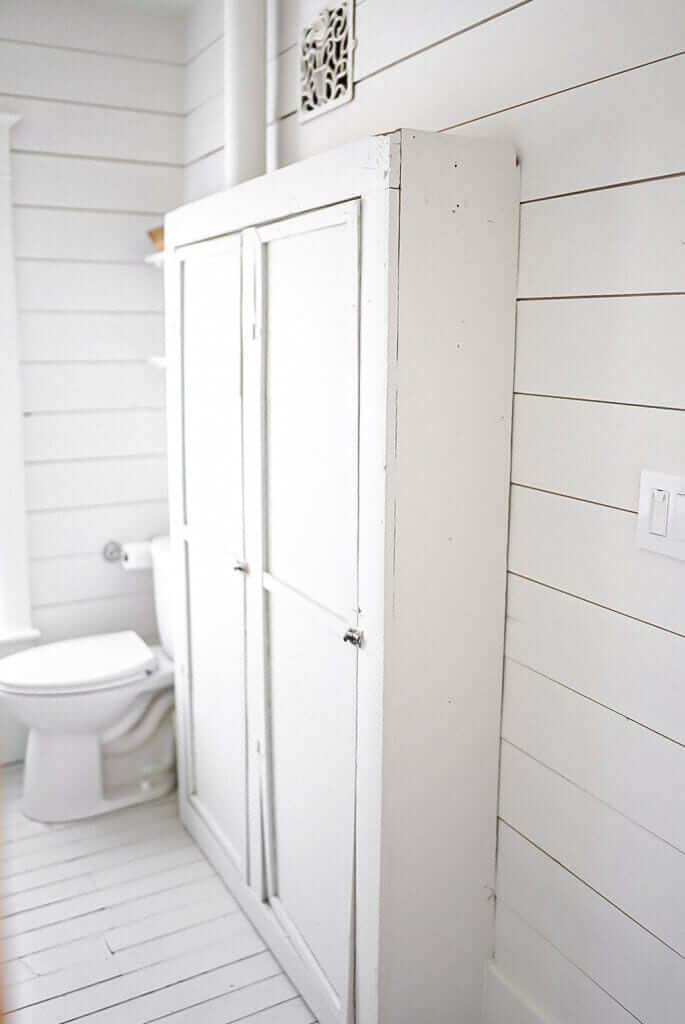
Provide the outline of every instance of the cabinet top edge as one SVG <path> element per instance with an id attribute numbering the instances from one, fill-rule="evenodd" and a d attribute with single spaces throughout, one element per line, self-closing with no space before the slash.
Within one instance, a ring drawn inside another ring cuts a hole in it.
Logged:
<path id="1" fill-rule="evenodd" d="M 215 237 L 309 209 L 365 195 L 373 191 L 399 187 L 402 131 L 395 131 L 390 133 L 366 137 L 321 153 L 179 207 L 165 216 L 165 246 L 168 252 L 177 247 Z"/>

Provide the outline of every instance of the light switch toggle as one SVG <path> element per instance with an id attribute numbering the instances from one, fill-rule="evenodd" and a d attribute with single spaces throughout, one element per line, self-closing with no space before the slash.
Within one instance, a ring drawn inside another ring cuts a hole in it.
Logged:
<path id="1" fill-rule="evenodd" d="M 641 475 L 637 525 L 637 543 L 640 548 L 673 558 L 685 561 L 685 477 L 668 474 L 655 471 L 644 470 Z"/>
<path id="2" fill-rule="evenodd" d="M 666 537 L 668 532 L 669 492 L 658 488 L 653 488 L 651 495 L 651 500 L 649 530 L 650 534 L 659 536 Z"/>

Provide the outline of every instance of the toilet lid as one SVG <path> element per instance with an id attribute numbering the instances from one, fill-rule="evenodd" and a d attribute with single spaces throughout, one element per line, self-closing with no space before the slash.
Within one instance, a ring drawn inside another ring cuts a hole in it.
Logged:
<path id="1" fill-rule="evenodd" d="M 97 686 L 143 675 L 156 667 L 157 660 L 155 654 L 133 630 L 67 640 L 35 647 L 0 659 L 0 684 L 9 688 L 58 690 Z"/>

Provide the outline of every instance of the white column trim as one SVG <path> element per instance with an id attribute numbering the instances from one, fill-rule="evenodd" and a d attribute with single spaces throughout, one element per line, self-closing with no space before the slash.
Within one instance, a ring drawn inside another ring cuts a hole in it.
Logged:
<path id="1" fill-rule="evenodd" d="M 6 651 L 7 646 L 34 640 L 40 634 L 32 627 L 31 614 L 23 448 L 23 428 L 19 358 L 15 262 L 14 256 L 10 150 L 11 127 L 20 119 L 18 115 L 0 112 L 0 439 L 0 486 L 3 490 L 0 505 L 0 654 Z"/>

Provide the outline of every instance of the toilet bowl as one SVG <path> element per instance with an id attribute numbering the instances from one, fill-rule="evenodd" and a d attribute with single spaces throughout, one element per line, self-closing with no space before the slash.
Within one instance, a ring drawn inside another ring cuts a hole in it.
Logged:
<path id="1" fill-rule="evenodd" d="M 156 606 L 161 646 L 148 646 L 133 630 L 85 637 L 43 645 L 0 659 L 0 705 L 29 728 L 24 771 L 23 811 L 28 817 L 45 822 L 60 822 L 88 817 L 162 796 L 175 788 L 175 768 L 173 670 L 169 601 L 169 538 L 157 538 L 151 542 Z"/>

